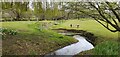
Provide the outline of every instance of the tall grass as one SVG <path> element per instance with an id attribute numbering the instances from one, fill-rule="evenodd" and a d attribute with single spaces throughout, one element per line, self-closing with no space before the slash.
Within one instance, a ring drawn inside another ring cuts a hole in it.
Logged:
<path id="1" fill-rule="evenodd" d="M 119 51 L 119 43 L 114 41 L 107 41 L 105 42 L 104 42 L 96 46 L 93 50 L 95 55 L 118 55 L 119 53 L 118 49 Z"/>

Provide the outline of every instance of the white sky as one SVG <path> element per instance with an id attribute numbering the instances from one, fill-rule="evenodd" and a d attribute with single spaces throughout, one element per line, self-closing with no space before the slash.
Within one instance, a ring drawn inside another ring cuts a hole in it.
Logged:
<path id="1" fill-rule="evenodd" d="M 34 10 L 34 8 L 32 4 L 33 0 L 28 1 L 31 2 L 29 4 L 29 8 L 32 10 Z"/>

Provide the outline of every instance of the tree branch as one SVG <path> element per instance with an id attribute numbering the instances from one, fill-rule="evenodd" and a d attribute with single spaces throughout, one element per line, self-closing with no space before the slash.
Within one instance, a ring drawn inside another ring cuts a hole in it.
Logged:
<path id="1" fill-rule="evenodd" d="M 97 3 L 98 7 L 98 8 L 90 2 L 88 3 L 95 8 L 99 13 L 103 19 L 104 19 L 113 27 L 117 30 L 120 31 L 120 28 L 117 26 L 113 24 L 111 24 L 113 23 L 109 21 L 101 12 L 102 11 L 98 9 L 100 9 L 100 7 Z"/>
<path id="2" fill-rule="evenodd" d="M 84 11 L 80 11 L 83 13 L 93 18 L 99 23 L 105 27 L 107 29 L 112 32 L 117 32 L 117 30 L 113 30 L 109 28 L 109 27 L 104 25 L 102 22 L 98 21 L 98 19 L 96 19 L 96 17 L 86 13 Z M 100 18 L 99 17 L 99 19 L 100 19 Z M 105 22 L 105 21 L 104 20 L 104 22 Z"/>
<path id="3" fill-rule="evenodd" d="M 117 13 L 116 13 L 112 7 L 109 2 L 106 2 L 106 3 L 109 7 L 109 9 L 113 12 L 115 16 L 118 20 L 120 23 L 120 18 Z"/>
<path id="4" fill-rule="evenodd" d="M 107 26 L 106 26 L 95 18 L 94 19 L 102 25 L 107 29 L 112 32 L 117 32 L 117 30 L 112 30 Z"/>

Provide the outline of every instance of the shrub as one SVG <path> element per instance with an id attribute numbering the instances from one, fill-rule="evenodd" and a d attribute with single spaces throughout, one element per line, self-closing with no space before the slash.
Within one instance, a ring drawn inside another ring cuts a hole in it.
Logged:
<path id="1" fill-rule="evenodd" d="M 17 31 L 15 30 L 4 28 L 0 28 L 0 32 L 2 33 L 2 35 L 10 34 L 8 35 L 16 35 L 17 33 Z"/>

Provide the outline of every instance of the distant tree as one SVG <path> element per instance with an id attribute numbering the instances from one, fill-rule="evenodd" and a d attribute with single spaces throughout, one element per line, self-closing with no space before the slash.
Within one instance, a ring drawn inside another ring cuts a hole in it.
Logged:
<path id="1" fill-rule="evenodd" d="M 16 15 L 15 21 L 16 20 L 20 20 L 22 13 L 27 11 L 28 7 L 29 2 L 28 4 L 28 2 L 21 3 L 23 2 L 14 2 L 14 4 L 13 9 L 15 10 L 13 10 Z"/>
<path id="2" fill-rule="evenodd" d="M 14 13 L 14 17 L 11 17 L 15 20 L 20 20 L 21 16 L 22 13 L 28 11 L 28 6 L 29 2 L 23 2 L 25 3 L 19 2 L 2 2 L 2 11 L 5 11 L 6 10 L 10 12 Z M 10 13 L 9 12 L 9 14 L 10 14 Z M 11 16 L 12 16 L 12 15 L 11 14 Z"/>
<path id="3" fill-rule="evenodd" d="M 59 6 L 59 2 L 49 2 L 51 3 L 47 2 L 34 2 L 34 12 L 37 18 L 39 18 L 41 20 L 51 20 L 53 19 L 56 20 L 54 19 L 58 20 L 56 19 L 62 17 L 62 13 L 61 12 L 63 11 L 60 11 Z"/>
<path id="4" fill-rule="evenodd" d="M 39 21 L 37 20 L 41 18 L 40 17 L 42 18 L 41 19 L 45 19 L 43 18 L 42 17 L 44 16 L 44 9 L 42 7 L 42 3 L 40 2 L 33 2 L 34 8 L 34 13 L 36 17 L 37 21 Z"/>

